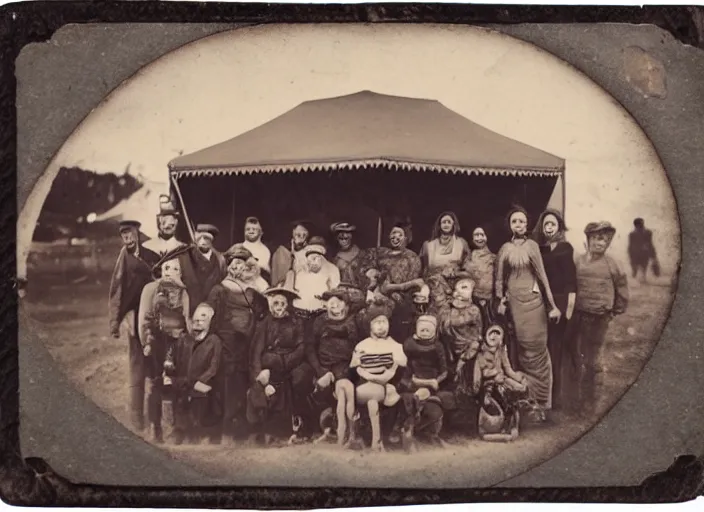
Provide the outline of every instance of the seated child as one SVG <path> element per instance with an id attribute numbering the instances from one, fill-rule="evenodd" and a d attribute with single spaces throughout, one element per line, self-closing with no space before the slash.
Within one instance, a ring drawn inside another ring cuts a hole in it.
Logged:
<path id="1" fill-rule="evenodd" d="M 448 401 L 447 391 L 440 391 L 440 387 L 447 378 L 448 373 L 445 349 L 437 337 L 437 319 L 431 315 L 423 315 L 416 320 L 416 333 L 404 342 L 403 350 L 409 360 L 400 386 L 403 392 L 402 396 L 404 404 L 403 431 L 404 447 L 409 450 L 417 434 L 436 444 L 444 445 L 438 436 L 442 427 L 443 410 Z"/>
<path id="2" fill-rule="evenodd" d="M 379 404 L 389 407 L 394 406 L 400 400 L 400 396 L 391 381 L 400 367 L 406 367 L 407 359 L 403 351 L 403 346 L 389 336 L 389 313 L 387 308 L 375 306 L 368 309 L 366 315 L 370 322 L 370 336 L 358 343 L 354 350 L 350 367 L 355 369 L 360 381 L 355 389 L 357 405 L 367 405 L 372 429 L 372 441 L 371 446 L 373 450 L 383 451 L 379 413 Z"/>
<path id="3" fill-rule="evenodd" d="M 467 363 L 473 360 L 479 349 L 482 339 L 482 322 L 480 309 L 471 301 L 475 282 L 470 279 L 461 279 L 455 285 L 452 300 L 439 310 L 440 332 L 441 338 L 446 348 L 451 366 L 450 370 L 454 375 L 454 379 L 461 391 L 467 393 L 471 390 L 471 375 L 468 376 L 464 368 Z"/>
<path id="4" fill-rule="evenodd" d="M 494 324 L 487 330 L 485 340 L 477 355 L 474 368 L 473 387 L 474 391 L 480 398 L 479 434 L 482 439 L 490 441 L 499 441 L 514 440 L 518 435 L 519 409 L 519 401 L 527 396 L 527 380 L 525 375 L 520 372 L 514 371 L 509 361 L 507 352 L 504 342 L 504 330 L 500 325 Z"/>

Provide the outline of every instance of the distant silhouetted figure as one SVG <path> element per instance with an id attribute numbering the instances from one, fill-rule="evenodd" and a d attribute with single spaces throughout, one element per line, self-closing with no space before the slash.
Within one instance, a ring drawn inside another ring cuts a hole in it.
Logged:
<path id="1" fill-rule="evenodd" d="M 644 221 L 642 218 L 635 218 L 634 223 L 635 228 L 629 235 L 628 253 L 631 265 L 633 278 L 637 278 L 640 273 L 640 281 L 645 283 L 647 275 L 647 269 L 652 259 L 652 272 L 657 278 L 660 274 L 659 264 L 653 242 L 653 235 L 651 230 L 645 228 Z"/>

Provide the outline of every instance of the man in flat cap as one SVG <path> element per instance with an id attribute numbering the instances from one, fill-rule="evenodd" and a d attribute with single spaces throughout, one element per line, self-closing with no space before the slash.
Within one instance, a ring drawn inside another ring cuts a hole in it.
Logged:
<path id="1" fill-rule="evenodd" d="M 571 394 L 561 403 L 577 405 L 581 413 L 589 417 L 595 416 L 598 402 L 596 391 L 602 371 L 602 350 L 609 325 L 614 316 L 623 314 L 628 307 L 629 295 L 627 277 L 614 258 L 606 253 L 617 231 L 608 221 L 590 222 L 584 230 L 587 240 L 587 252 L 576 258 L 577 285 L 576 304 L 565 351 L 568 360 L 564 370 L 573 374 L 563 376 L 563 382 L 573 384 L 566 387 L 566 394 Z"/>
<path id="2" fill-rule="evenodd" d="M 211 289 L 226 277 L 226 265 L 224 256 L 212 246 L 219 233 L 218 228 L 210 224 L 198 224 L 195 231 L 195 244 L 190 247 L 189 251 L 181 256 L 182 277 L 191 298 L 191 316 L 195 311 L 195 307 L 206 300 Z"/>
<path id="3" fill-rule="evenodd" d="M 292 223 L 292 236 L 289 247 L 279 246 L 272 256 L 271 263 L 271 286 L 281 286 L 286 279 L 287 275 L 290 270 L 297 272 L 303 269 L 306 265 L 306 258 L 305 249 L 309 242 L 311 236 L 312 224 L 305 220 L 299 220 Z"/>
<path id="4" fill-rule="evenodd" d="M 251 216 L 245 220 L 243 247 L 250 251 L 256 260 L 261 272 L 262 277 L 268 282 L 271 280 L 271 253 L 268 247 L 262 241 L 263 233 L 263 229 L 258 218 Z"/>
<path id="5" fill-rule="evenodd" d="M 151 269 L 159 259 L 158 255 L 143 247 L 140 240 L 140 222 L 125 219 L 118 226 L 123 245 L 118 256 L 113 273 L 109 293 L 109 310 L 110 332 L 113 337 L 118 338 L 123 335 L 127 338 L 130 381 L 130 402 L 129 406 L 131 421 L 134 428 L 141 431 L 144 427 L 144 397 L 145 389 L 144 358 L 138 334 L 137 320 L 142 290 L 151 280 Z"/>
<path id="6" fill-rule="evenodd" d="M 356 226 L 346 222 L 338 222 L 330 225 L 330 231 L 334 235 L 338 245 L 338 250 L 332 261 L 338 268 L 340 272 L 342 282 L 359 285 L 359 269 L 362 251 L 354 242 L 354 234 L 356 230 Z"/>
<path id="7" fill-rule="evenodd" d="M 168 195 L 160 195 L 159 200 L 159 212 L 156 216 L 158 232 L 158 236 L 145 242 L 144 247 L 157 254 L 161 257 L 167 253 L 176 249 L 184 244 L 176 238 L 176 233 L 179 221 L 179 213 Z"/>

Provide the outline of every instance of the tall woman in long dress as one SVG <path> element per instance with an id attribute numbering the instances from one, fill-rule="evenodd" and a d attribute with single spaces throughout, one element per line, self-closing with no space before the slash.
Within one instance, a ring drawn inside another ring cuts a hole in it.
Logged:
<path id="1" fill-rule="evenodd" d="M 518 348 L 518 361 L 520 368 L 527 376 L 531 395 L 545 411 L 552 408 L 552 367 L 547 345 L 548 335 L 548 319 L 558 322 L 561 314 L 555 303 L 549 284 L 538 244 L 527 236 L 528 213 L 523 209 L 518 207 L 509 211 L 508 222 L 513 238 L 501 247 L 497 257 L 496 295 L 500 302 L 499 313 L 504 314 L 508 305 L 513 321 Z M 546 304 L 550 311 L 546 315 Z"/>
<path id="2" fill-rule="evenodd" d="M 549 283 L 556 305 L 563 314 L 558 322 L 550 322 L 548 330 L 548 347 L 553 368 L 553 409 L 558 409 L 562 404 L 562 370 L 563 350 L 567 328 L 567 323 L 570 319 L 575 307 L 577 283 L 576 278 L 576 268 L 574 258 L 574 250 L 571 244 L 565 240 L 566 225 L 560 213 L 552 209 L 547 209 L 539 218 L 533 233 L 533 237 L 539 245 Z"/>

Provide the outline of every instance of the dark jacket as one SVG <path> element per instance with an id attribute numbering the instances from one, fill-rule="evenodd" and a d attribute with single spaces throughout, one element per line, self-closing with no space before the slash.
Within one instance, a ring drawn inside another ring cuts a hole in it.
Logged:
<path id="1" fill-rule="evenodd" d="M 139 310 L 140 299 L 144 286 L 152 281 L 151 270 L 159 259 L 158 255 L 146 249 L 140 245 L 137 251 L 138 257 L 132 254 L 123 246 L 118 256 L 111 280 L 109 292 L 109 320 L 111 333 L 118 332 L 120 324 L 129 311 L 134 311 L 136 317 Z"/>
<path id="2" fill-rule="evenodd" d="M 290 313 L 289 315 L 283 318 L 276 318 L 268 314 L 257 326 L 253 338 L 251 354 L 251 377 L 254 381 L 263 369 L 269 369 L 271 373 L 271 381 L 276 382 L 287 377 L 291 371 L 302 363 L 304 358 L 303 327 L 301 320 Z"/>
<path id="3" fill-rule="evenodd" d="M 224 279 L 226 275 L 226 266 L 224 258 L 222 254 L 213 249 L 213 253 L 209 261 L 194 245 L 189 248 L 189 251 L 179 257 L 182 270 L 182 279 L 188 291 L 190 299 L 190 314 L 192 315 L 199 304 L 206 301 L 210 292 L 213 287 Z"/>

